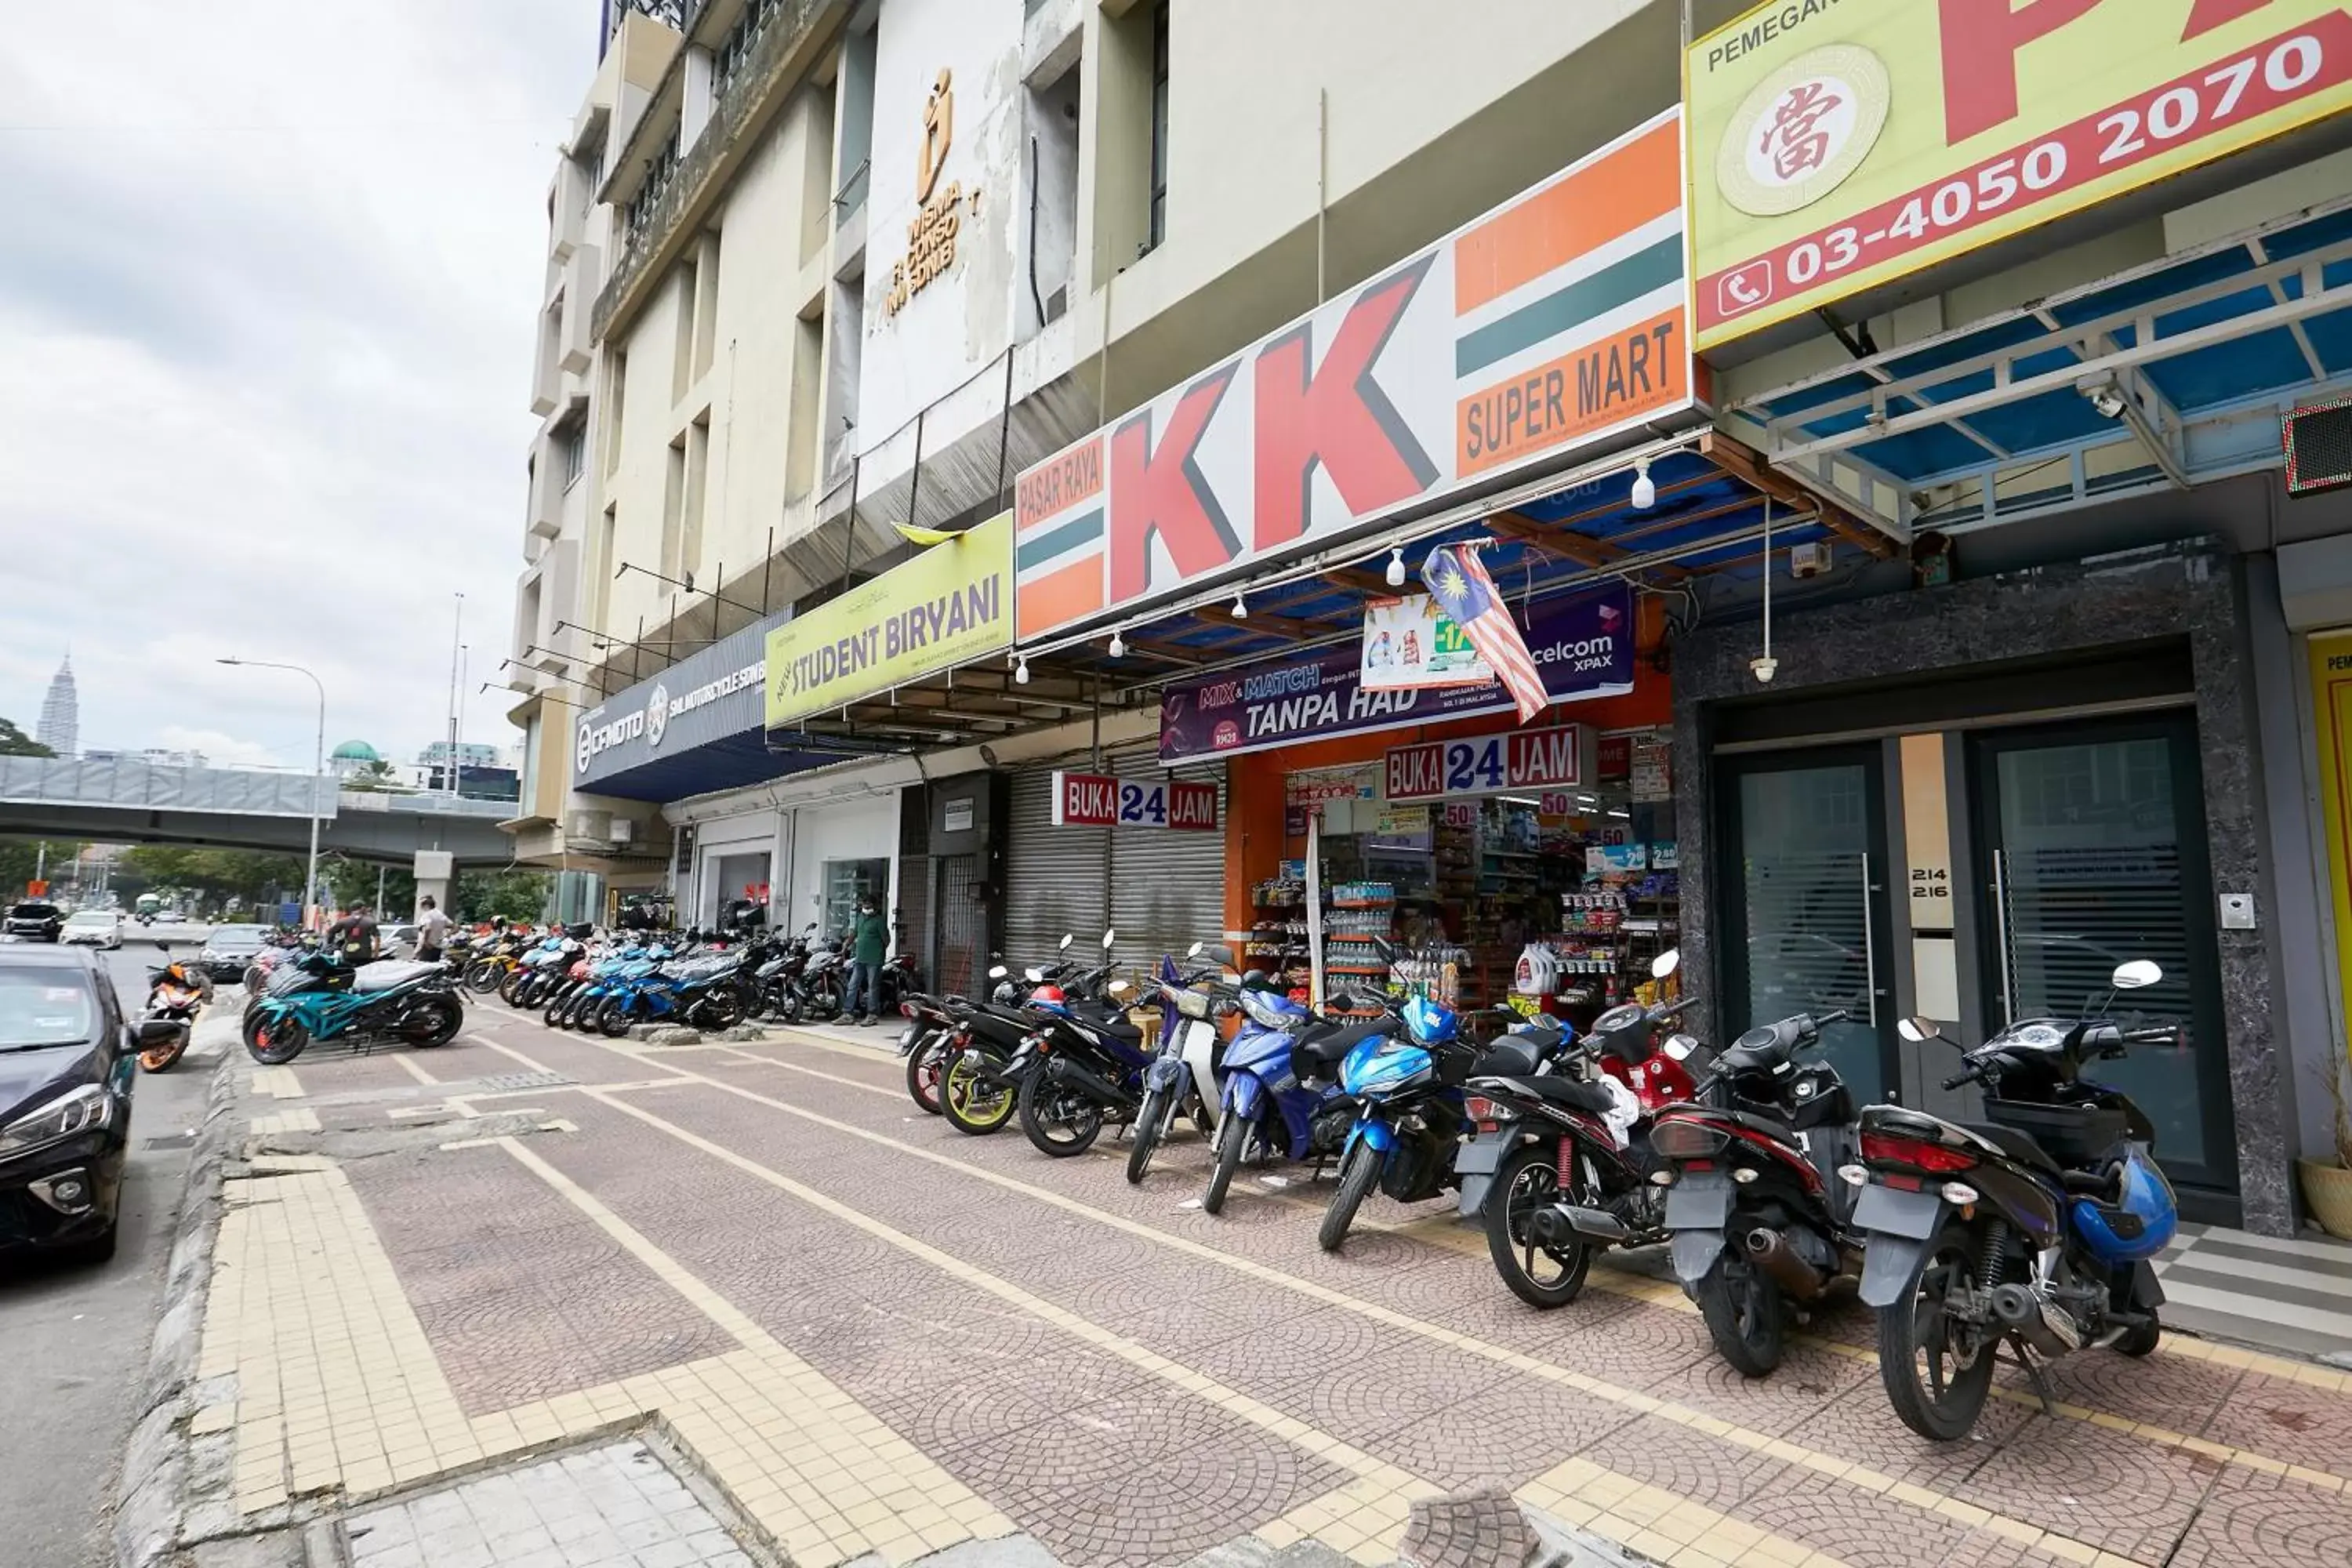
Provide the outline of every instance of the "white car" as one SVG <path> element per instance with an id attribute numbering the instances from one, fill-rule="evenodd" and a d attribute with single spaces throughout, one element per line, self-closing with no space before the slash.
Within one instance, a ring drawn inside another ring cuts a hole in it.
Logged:
<path id="1" fill-rule="evenodd" d="M 118 911 L 100 910 L 82 910 L 70 915 L 63 924 L 61 939 L 65 943 L 94 945 L 105 949 L 119 949 L 122 946 L 121 918 Z"/>

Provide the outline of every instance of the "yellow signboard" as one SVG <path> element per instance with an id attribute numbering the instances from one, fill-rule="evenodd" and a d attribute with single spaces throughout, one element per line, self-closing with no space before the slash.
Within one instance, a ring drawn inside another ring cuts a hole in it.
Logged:
<path id="1" fill-rule="evenodd" d="M 2352 103 L 2352 14 L 2334 0 L 1773 0 L 1692 44 L 1684 69 L 1696 347 L 1704 351 L 2323 118 Z"/>
<path id="2" fill-rule="evenodd" d="M 942 668 L 1009 647 L 1012 639 L 1012 520 L 1009 511 L 942 543 L 768 634 L 766 727 L 775 729 L 882 692 Z"/>

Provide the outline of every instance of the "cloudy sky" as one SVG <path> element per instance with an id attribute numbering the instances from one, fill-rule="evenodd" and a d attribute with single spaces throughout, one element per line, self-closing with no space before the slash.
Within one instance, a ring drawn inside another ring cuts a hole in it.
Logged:
<path id="1" fill-rule="evenodd" d="M 473 691 L 505 655 L 521 538 L 532 322 L 544 284 L 544 195 L 558 148 L 594 66 L 597 0 L 121 0 L 110 5 L 12 5 L 0 58 L 0 176 L 9 195 L 0 255 L 0 713 L 32 729 L 43 690 L 68 644 L 79 679 L 84 746 L 196 745 L 218 761 L 309 765 L 316 700 L 301 677 L 219 667 L 221 654 L 308 664 L 327 684 L 329 743 L 359 735 L 404 761 L 445 731 L 454 599 L 463 592 Z M 504 743 L 513 739 L 496 692 L 468 701 L 465 735 Z"/>

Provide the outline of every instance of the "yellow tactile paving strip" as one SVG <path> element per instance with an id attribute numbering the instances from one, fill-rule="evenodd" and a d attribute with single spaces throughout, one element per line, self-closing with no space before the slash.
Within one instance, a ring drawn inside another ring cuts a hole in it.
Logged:
<path id="1" fill-rule="evenodd" d="M 2055 1531 L 1990 1512 L 1943 1491 L 1906 1482 L 1858 1464 L 1513 1351 L 1265 1265 L 1097 1208 L 1060 1194 L 769 1097 L 730 1082 L 682 1069 L 706 1086 L 1004 1188 L 1091 1221 L 1217 1264 L 1391 1327 L 1497 1363 L 1517 1373 L 1554 1383 L 1624 1408 L 1635 1410 L 1798 1465 L 1834 1480 L 1886 1495 L 1970 1528 L 1986 1527 L 2065 1562 L 2089 1564 L 2105 1556 L 2112 1565 L 2129 1563 Z M 1685 1547 L 1686 1555 L 1664 1558 L 1671 1568 L 1706 1568 L 1723 1560 Z M 699 1145 L 707 1142 L 602 1094 L 594 1096 Z M 1786 1563 L 1759 1555 L 1756 1563 Z M 751 1166 L 742 1156 L 725 1154 L 733 1161 Z"/>

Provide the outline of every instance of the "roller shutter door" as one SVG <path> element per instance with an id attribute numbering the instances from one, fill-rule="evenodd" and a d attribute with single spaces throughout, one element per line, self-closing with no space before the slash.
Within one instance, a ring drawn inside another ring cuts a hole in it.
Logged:
<path id="1" fill-rule="evenodd" d="M 1225 775 L 1222 764 L 1212 773 L 1190 769 L 1181 776 L 1187 782 L 1214 784 L 1218 789 L 1218 832 L 1185 832 L 1161 828 L 1128 828 L 1114 835 L 1111 849 L 1110 890 L 1111 921 L 1118 931 L 1114 954 L 1124 966 L 1154 969 L 1163 952 L 1181 957 L 1193 941 L 1214 944 L 1223 941 L 1225 858 Z M 1148 777 L 1142 768 L 1130 763 L 1125 776 Z"/>
<path id="2" fill-rule="evenodd" d="M 1223 928 L 1225 775 L 1221 765 L 1213 771 L 1189 770 L 1181 776 L 1191 782 L 1213 783 L 1218 790 L 1220 831 L 1195 834 L 1159 828 L 1054 827 L 1051 823 L 1051 771 L 1031 771 L 1013 777 L 1006 857 L 1005 952 L 1016 968 L 1050 955 L 1064 932 L 1075 935 L 1073 949 L 1096 950 L 1106 925 L 1118 931 L 1113 955 L 1125 971 L 1153 969 L 1163 953 L 1181 955 L 1192 942 L 1219 942 Z M 1143 778 L 1158 771 L 1149 749 L 1131 755 L 1105 754 L 1105 770 L 1124 777 Z"/>
<path id="3" fill-rule="evenodd" d="M 1009 822 L 1005 847 L 1004 907 L 1005 956 L 1014 969 L 1050 961 L 1062 934 L 1074 934 L 1073 948 L 1094 945 L 1109 921 L 1107 891 L 1110 830 L 1098 827 L 1055 827 L 1051 821 L 1052 772 L 1035 770 L 1015 774 L 1011 781 Z"/>

